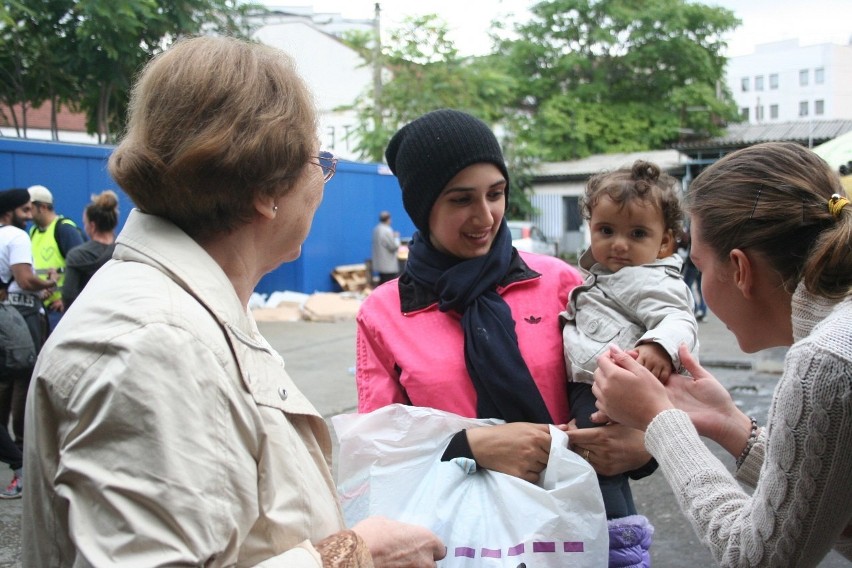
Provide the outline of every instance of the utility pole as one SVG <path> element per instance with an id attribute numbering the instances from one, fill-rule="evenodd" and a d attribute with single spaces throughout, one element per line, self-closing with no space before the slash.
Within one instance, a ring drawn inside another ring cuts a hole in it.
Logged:
<path id="1" fill-rule="evenodd" d="M 379 132 L 382 127 L 382 116 L 383 112 L 382 103 L 382 50 L 380 20 L 380 3 L 376 2 L 374 6 L 374 36 L 373 73 L 374 123 L 374 131 Z"/>

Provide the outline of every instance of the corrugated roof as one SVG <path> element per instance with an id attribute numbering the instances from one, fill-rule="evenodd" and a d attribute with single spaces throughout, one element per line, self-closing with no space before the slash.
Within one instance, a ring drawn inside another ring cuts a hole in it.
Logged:
<path id="1" fill-rule="evenodd" d="M 753 124 L 743 123 L 728 126 L 724 135 L 703 140 L 674 144 L 674 148 L 683 150 L 690 149 L 698 149 L 744 147 L 763 142 L 791 141 L 806 144 L 810 143 L 817 144 L 830 140 L 848 132 L 852 131 L 852 120 L 815 120 L 765 124 Z"/>
<path id="2" fill-rule="evenodd" d="M 744 123 L 729 126 L 724 135 L 699 141 L 677 144 L 671 149 L 626 153 L 600 154 L 572 161 L 541 163 L 534 170 L 534 177 L 536 181 L 578 180 L 587 178 L 594 174 L 632 165 L 635 160 L 641 159 L 653 162 L 672 175 L 681 175 L 690 161 L 690 154 L 703 150 L 719 150 L 721 155 L 732 150 L 763 142 L 778 141 L 790 141 L 808 145 L 817 145 L 852 131 L 852 120 L 825 120 L 808 122 L 800 121 L 757 125 Z"/>
<path id="3" fill-rule="evenodd" d="M 625 166 L 631 166 L 635 161 L 640 159 L 655 163 L 662 169 L 670 173 L 681 170 L 685 167 L 688 157 L 673 148 L 666 150 L 656 150 L 628 153 L 600 154 L 572 161 L 542 163 L 536 167 L 534 176 L 537 180 L 575 178 L 586 178 L 599 172 L 613 170 Z"/>

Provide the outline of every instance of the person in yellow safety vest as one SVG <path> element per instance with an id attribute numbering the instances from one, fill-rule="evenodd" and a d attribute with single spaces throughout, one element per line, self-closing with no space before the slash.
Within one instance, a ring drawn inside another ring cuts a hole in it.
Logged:
<path id="1" fill-rule="evenodd" d="M 53 196 L 49 189 L 41 185 L 34 185 L 28 188 L 31 197 L 33 225 L 30 229 L 29 234 L 32 241 L 34 268 L 39 278 L 46 279 L 50 271 L 54 270 L 59 273 L 58 289 L 44 300 L 44 304 L 47 309 L 51 329 L 55 326 L 64 310 L 61 294 L 61 289 L 64 279 L 65 257 L 70 249 L 83 243 L 84 239 L 82 232 L 74 222 L 56 213 L 54 209 Z"/>

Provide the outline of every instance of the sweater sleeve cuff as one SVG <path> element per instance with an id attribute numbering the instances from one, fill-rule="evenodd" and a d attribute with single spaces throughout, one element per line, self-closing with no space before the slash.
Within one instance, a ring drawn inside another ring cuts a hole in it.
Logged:
<path id="1" fill-rule="evenodd" d="M 758 433 L 757 438 L 751 449 L 743 462 L 736 472 L 735 477 L 740 481 L 752 487 L 756 486 L 764 459 L 765 454 L 766 434 L 766 429 L 762 427 Z"/>
<path id="2" fill-rule="evenodd" d="M 631 471 L 627 472 L 628 477 L 633 480 L 637 480 L 642 479 L 654 473 L 658 468 L 658 463 L 655 458 L 651 458 L 646 464 L 641 467 Z"/>
<path id="3" fill-rule="evenodd" d="M 687 413 L 677 409 L 668 409 L 657 415 L 651 422 L 646 430 L 645 437 L 645 444 L 647 449 L 656 459 L 667 476 L 684 477 L 677 480 L 678 484 L 683 483 L 688 483 L 695 473 L 706 468 L 708 463 L 718 463 L 724 469 L 724 467 L 701 440 Z"/>
<path id="4" fill-rule="evenodd" d="M 475 461 L 472 451 L 467 438 L 467 430 L 461 430 L 454 435 L 447 447 L 441 458 L 441 461 L 450 461 L 458 457 L 466 458 Z"/>

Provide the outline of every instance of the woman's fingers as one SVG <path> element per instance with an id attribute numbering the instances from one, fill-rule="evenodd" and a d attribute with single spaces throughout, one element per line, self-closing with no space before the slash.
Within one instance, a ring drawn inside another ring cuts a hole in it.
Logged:
<path id="1" fill-rule="evenodd" d="M 629 352 L 625 351 L 613 344 L 614 345 L 610 345 L 609 354 L 611 360 L 624 369 L 635 372 L 639 369 L 643 369 L 644 368 L 635 357 L 631 356 Z"/>
<path id="2" fill-rule="evenodd" d="M 685 344 L 681 344 L 678 349 L 678 352 L 682 365 L 693 378 L 697 379 L 709 376 L 709 373 L 699 364 L 698 360 L 694 357 Z"/>
<path id="3" fill-rule="evenodd" d="M 612 421 L 611 420 L 610 417 L 602 410 L 599 409 L 590 415 L 591 422 L 601 425 L 604 425 Z"/>
<path id="4" fill-rule="evenodd" d="M 598 421 L 603 419 L 602 413 L 611 419 L 637 429 L 644 430 L 652 418 L 666 408 L 671 408 L 673 404 L 669 401 L 664 387 L 655 376 L 627 353 L 613 345 L 608 352 L 598 358 L 598 368 L 595 374 L 595 380 L 592 390 L 597 399 L 596 405 L 600 412 L 595 414 Z"/>
<path id="5" fill-rule="evenodd" d="M 376 568 L 391 568 L 432 567 L 436 561 L 444 558 L 448 549 L 437 536 L 425 527 L 395 521 L 382 517 L 373 516 L 361 521 L 351 529 L 364 540 L 371 555 Z"/>
<path id="6" fill-rule="evenodd" d="M 584 450 L 589 449 L 590 461 L 597 472 L 603 475 L 616 475 L 639 468 L 646 463 L 651 457 L 645 450 L 643 433 L 619 424 L 612 423 L 606 426 L 571 430 L 569 434 L 569 442 L 573 450 L 582 456 Z"/>
<path id="7" fill-rule="evenodd" d="M 471 450 L 478 464 L 482 467 L 515 476 L 533 482 L 537 481 L 539 474 L 547 464 L 551 443 L 549 427 L 543 424 L 518 422 L 514 423 L 468 429 L 467 435 Z"/>

